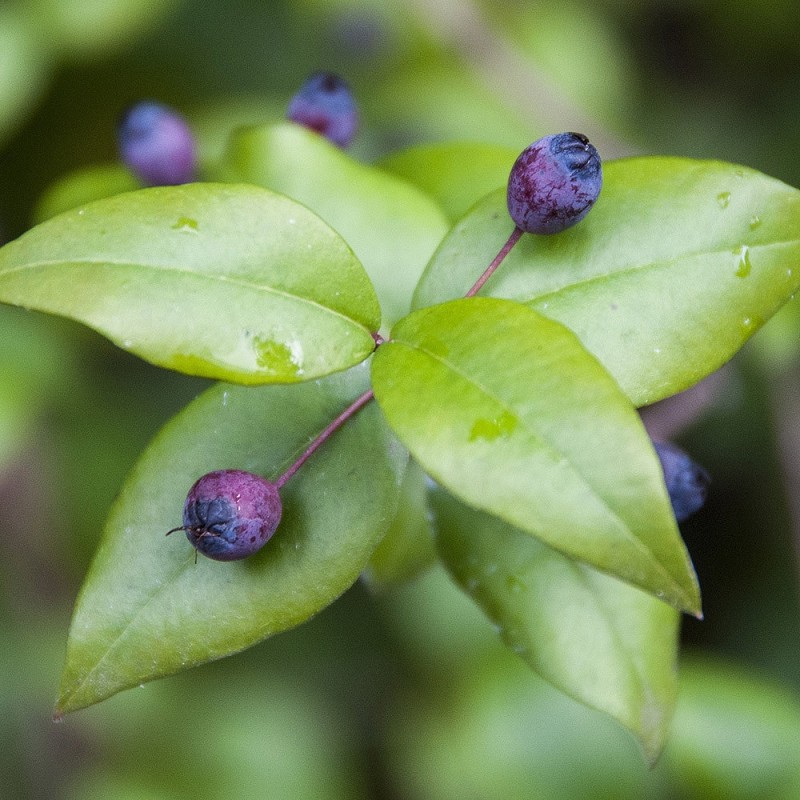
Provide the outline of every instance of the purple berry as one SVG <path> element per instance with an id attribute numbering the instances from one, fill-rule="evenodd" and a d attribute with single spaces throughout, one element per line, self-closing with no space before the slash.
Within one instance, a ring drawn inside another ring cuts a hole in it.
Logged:
<path id="1" fill-rule="evenodd" d="M 601 160 L 597 151 L 584 135 L 568 132 L 543 137 L 532 144 L 521 153 L 511 171 L 508 182 L 507 201 L 509 213 L 518 228 L 527 233 L 548 234 L 559 233 L 580 221 L 589 211 L 596 201 L 602 186 Z"/>
<path id="2" fill-rule="evenodd" d="M 355 136 L 359 122 L 358 110 L 349 86 L 343 79 L 332 73 L 320 72 L 312 75 L 292 98 L 287 109 L 287 118 L 321 134 L 339 147 L 346 148 Z"/>
<path id="3" fill-rule="evenodd" d="M 281 519 L 282 506 L 277 486 L 260 476 L 240 470 L 220 470 L 203 475 L 191 488 L 184 504 L 183 525 L 168 532 L 184 530 L 189 541 L 200 552 L 213 560 L 226 561 L 242 559 L 258 551 L 273 535 Z"/>
<path id="4" fill-rule="evenodd" d="M 701 509 L 705 502 L 710 482 L 710 475 L 684 451 L 673 444 L 662 442 L 654 442 L 654 446 L 661 462 L 662 470 L 676 520 L 681 523 Z"/>
<path id="5" fill-rule="evenodd" d="M 196 156 L 194 137 L 185 120 L 177 113 L 168 107 L 152 101 L 143 101 L 129 108 L 120 118 L 117 133 L 119 151 L 122 160 L 146 186 L 174 185 L 190 182 L 195 178 Z"/>

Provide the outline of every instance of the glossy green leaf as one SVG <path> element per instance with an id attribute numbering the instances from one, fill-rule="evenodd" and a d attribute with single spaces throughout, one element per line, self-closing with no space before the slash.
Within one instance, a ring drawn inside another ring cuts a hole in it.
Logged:
<path id="1" fill-rule="evenodd" d="M 141 189 L 141 185 L 130 171 L 120 164 L 109 164 L 82 168 L 66 175 L 50 186 L 41 197 L 35 211 L 35 221 L 41 222 L 90 202 L 107 198 L 120 193 Z"/>
<path id="2" fill-rule="evenodd" d="M 637 158 L 606 164 L 603 190 L 592 212 L 578 225 L 556 236 L 524 236 L 481 293 L 520 301 L 573 329 L 589 351 L 596 355 L 638 407 L 686 389 L 727 361 L 800 285 L 800 191 L 749 169 L 724 163 L 673 158 Z M 487 197 L 456 225 L 430 262 L 415 294 L 414 305 L 418 308 L 463 295 L 477 279 L 507 239 L 513 227 L 506 210 L 504 190 Z"/>
<path id="3" fill-rule="evenodd" d="M 436 557 L 428 515 L 426 496 L 426 476 L 417 463 L 410 459 L 402 484 L 397 514 L 383 539 L 373 554 L 363 576 L 372 589 L 379 590 L 410 580 L 434 563 Z"/>
<path id="4" fill-rule="evenodd" d="M 374 393 L 389 423 L 420 465 L 437 481 L 470 506 L 490 512 L 561 551 L 641 587 L 680 608 L 699 613 L 699 592 L 696 579 L 676 526 L 657 458 L 636 411 L 607 373 L 569 330 L 514 301 L 472 297 L 417 311 L 396 325 L 391 340 L 378 349 L 372 367 Z"/>
<path id="5" fill-rule="evenodd" d="M 457 142 L 421 145 L 397 152 L 381 160 L 377 165 L 420 187 L 436 200 L 453 223 L 463 216 L 478 200 L 491 191 L 506 185 L 510 171 L 520 151 L 514 148 L 476 143 Z"/>
<path id="6" fill-rule="evenodd" d="M 240 129 L 233 136 L 222 168 L 225 178 L 253 183 L 281 192 L 308 206 L 342 235 L 360 259 L 376 288 L 386 324 L 391 323 L 409 311 L 412 292 L 426 264 L 447 230 L 448 224 L 441 210 L 427 195 L 398 177 L 358 162 L 321 136 L 293 123 Z"/>
<path id="7" fill-rule="evenodd" d="M 471 595 L 498 627 L 502 639 L 540 675 L 573 698 L 614 717 L 638 738 L 649 762 L 653 763 L 663 748 L 677 695 L 677 656 L 678 612 L 642 591 L 565 556 L 494 517 L 470 509 L 440 489 L 430 493 L 439 556 L 460 586 Z"/>
<path id="8" fill-rule="evenodd" d="M 215 562 L 199 556 L 182 535 L 163 536 L 180 521 L 186 491 L 200 475 L 217 468 L 241 468 L 276 478 L 326 425 L 367 387 L 367 368 L 361 366 L 340 375 L 298 385 L 249 388 L 221 384 L 207 391 L 170 422 L 151 443 L 129 477 L 111 513 L 104 536 L 83 587 L 73 617 L 57 713 L 64 713 L 95 703 L 123 689 L 236 652 L 278 632 L 296 626 L 329 604 L 354 582 L 394 516 L 400 480 L 407 457 L 386 428 L 374 403 L 361 410 L 322 447 L 282 489 L 283 518 L 275 535 L 258 554 L 238 562 Z"/>
<path id="9" fill-rule="evenodd" d="M 337 234 L 312 213 L 294 201 L 250 185 L 190 184 L 129 192 L 84 206 L 43 223 L 0 250 L 0 301 L 74 318 L 103 333 L 118 345 L 158 365 L 193 374 L 251 384 L 307 380 L 350 367 L 367 357 L 375 345 L 371 333 L 379 326 L 380 314 L 373 288 L 357 259 Z"/>

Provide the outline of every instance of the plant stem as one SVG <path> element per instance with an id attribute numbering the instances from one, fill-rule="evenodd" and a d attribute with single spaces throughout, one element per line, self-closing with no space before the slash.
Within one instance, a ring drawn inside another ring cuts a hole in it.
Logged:
<path id="1" fill-rule="evenodd" d="M 477 294 L 486 282 L 500 265 L 508 254 L 518 241 L 522 235 L 523 231 L 519 228 L 515 227 L 508 239 L 491 263 L 470 290 L 466 293 L 465 297 L 471 297 Z"/>
<path id="2" fill-rule="evenodd" d="M 363 394 L 342 412 L 316 437 L 297 460 L 281 475 L 277 478 L 274 484 L 279 490 L 285 484 L 329 437 L 351 417 L 374 398 L 373 390 L 369 390 Z M 478 292 L 489 278 L 500 265 L 524 232 L 516 226 L 508 239 L 497 255 L 478 280 L 464 297 L 472 297 Z M 377 333 L 373 333 L 376 349 L 386 341 Z"/>
<path id="3" fill-rule="evenodd" d="M 359 410 L 373 399 L 374 395 L 372 389 L 363 394 L 342 412 L 315 438 L 303 453 L 274 483 L 279 490 L 297 471 L 305 462 L 331 435 Z"/>

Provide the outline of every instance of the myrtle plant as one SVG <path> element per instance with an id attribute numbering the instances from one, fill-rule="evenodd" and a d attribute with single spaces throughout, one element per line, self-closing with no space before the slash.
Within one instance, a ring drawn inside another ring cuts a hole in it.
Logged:
<path id="1" fill-rule="evenodd" d="M 367 166 L 345 152 L 359 121 L 347 87 L 338 77 L 319 73 L 291 101 L 287 121 L 233 131 L 222 159 L 197 166 L 187 130 L 173 111 L 151 102 L 128 111 L 119 128 L 123 163 L 63 179 L 42 201 L 39 224 L 0 250 L 0 301 L 79 320 L 154 365 L 219 381 L 172 419 L 148 446 L 122 488 L 74 610 L 56 716 L 85 707 L 125 689 L 241 650 L 319 613 L 364 574 L 376 590 L 413 575 L 437 559 L 493 622 L 504 642 L 544 678 L 575 699 L 611 715 L 634 734 L 651 762 L 663 748 L 676 698 L 679 616 L 702 615 L 699 585 L 677 525 L 703 504 L 707 474 L 672 444 L 651 442 L 636 409 L 685 390 L 725 363 L 798 289 L 800 191 L 741 165 L 667 157 L 639 157 L 604 163 L 584 134 L 562 133 L 540 138 L 522 153 L 465 142 L 412 147 Z"/>

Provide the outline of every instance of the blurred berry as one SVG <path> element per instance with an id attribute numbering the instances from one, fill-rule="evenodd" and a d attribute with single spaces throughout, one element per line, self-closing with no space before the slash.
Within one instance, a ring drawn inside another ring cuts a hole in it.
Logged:
<path id="1" fill-rule="evenodd" d="M 601 160 L 597 151 L 584 135 L 568 132 L 547 136 L 534 142 L 521 153 L 514 165 L 509 176 L 507 196 L 508 210 L 517 227 L 527 233 L 550 234 L 561 232 L 580 221 L 594 205 L 602 186 Z"/>
<path id="2" fill-rule="evenodd" d="M 683 522 L 704 506 L 710 482 L 710 477 L 704 468 L 699 465 L 684 451 L 673 444 L 662 442 L 654 442 L 654 447 L 660 459 L 665 482 L 677 522 Z"/>
<path id="3" fill-rule="evenodd" d="M 312 75 L 292 98 L 287 109 L 287 118 L 321 134 L 339 147 L 346 148 L 355 136 L 359 123 L 358 110 L 349 86 L 343 79 L 331 73 L 321 72 Z"/>
<path id="4" fill-rule="evenodd" d="M 197 550 L 211 559 L 226 561 L 242 559 L 258 551 L 273 535 L 281 519 L 282 506 L 278 490 L 275 485 L 260 476 L 240 470 L 220 470 L 203 475 L 191 488 L 185 501 L 182 526 L 171 531 L 184 530 L 189 541 Z"/>
<path id="5" fill-rule="evenodd" d="M 118 146 L 121 159 L 145 186 L 175 185 L 192 181 L 195 177 L 196 161 L 195 142 L 192 133 L 184 119 L 169 107 L 150 101 L 143 101 L 129 108 L 122 116 L 118 125 Z"/>

